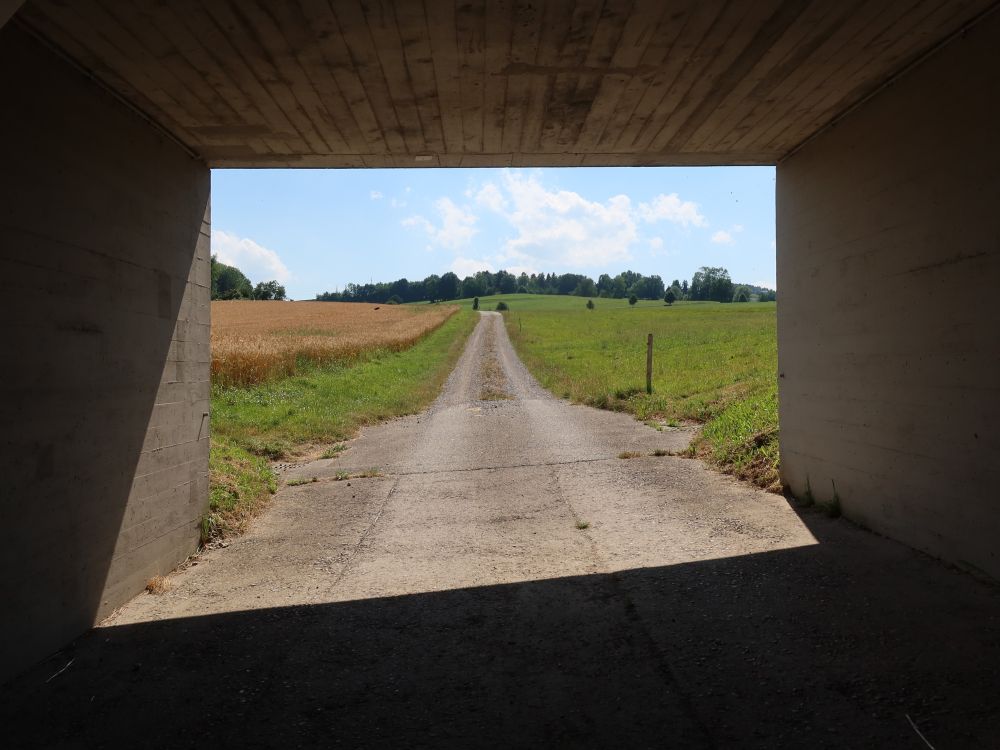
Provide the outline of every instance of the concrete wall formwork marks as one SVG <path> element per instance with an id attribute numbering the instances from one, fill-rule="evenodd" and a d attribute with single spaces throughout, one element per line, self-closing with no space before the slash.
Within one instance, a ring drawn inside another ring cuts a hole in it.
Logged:
<path id="1" fill-rule="evenodd" d="M 779 372 L 782 468 L 784 477 L 798 497 L 810 486 L 818 502 L 832 500 L 835 487 L 846 515 L 873 529 L 964 566 L 1000 579 L 1000 334 L 996 299 L 1000 281 L 1000 128 L 1000 68 L 996 57 L 1000 12 L 953 41 L 779 165 L 777 173 Z"/>
<path id="2" fill-rule="evenodd" d="M 150 576 L 170 570 L 197 546 L 199 518 L 207 503 L 209 380 L 209 170 L 128 108 L 25 32 L 10 25 L 0 30 L 0 95 L 6 115 L 0 119 L 3 170 L 0 182 L 0 266 L 4 280 L 4 362 L 0 376 L 3 484 L 0 513 L 4 637 L 0 643 L 0 678 L 56 650 L 140 590 Z"/>

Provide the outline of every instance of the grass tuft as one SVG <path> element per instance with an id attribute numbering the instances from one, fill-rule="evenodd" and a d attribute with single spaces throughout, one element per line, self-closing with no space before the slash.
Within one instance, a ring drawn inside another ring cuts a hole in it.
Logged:
<path id="1" fill-rule="evenodd" d="M 330 459 L 338 457 L 340 453 L 346 450 L 348 444 L 344 443 L 339 443 L 324 451 L 320 458 L 325 459 Z"/>
<path id="2" fill-rule="evenodd" d="M 582 520 L 578 520 L 575 525 L 578 530 L 584 530 L 590 527 L 590 523 L 586 521 Z"/>
<path id="3" fill-rule="evenodd" d="M 172 589 L 172 584 L 168 578 L 161 575 L 156 575 L 147 582 L 145 589 L 148 593 L 155 595 L 161 595 Z"/>
<path id="4" fill-rule="evenodd" d="M 642 457 L 644 455 L 640 452 L 636 451 L 624 451 L 620 453 L 616 456 L 620 459 L 630 459 Z"/>
<path id="5" fill-rule="evenodd" d="M 809 477 L 807 475 L 806 480 L 806 489 L 801 499 L 801 504 L 805 507 L 810 507 L 815 505 L 816 503 L 814 495 L 812 491 L 811 484 Z"/>
<path id="6" fill-rule="evenodd" d="M 276 478 L 267 461 L 255 455 L 224 436 L 212 436 L 210 451 L 210 488 L 209 511 L 202 519 L 201 528 L 202 544 L 214 539 L 227 537 L 244 532 L 252 519 L 262 511 L 277 488 Z"/>
<path id="7" fill-rule="evenodd" d="M 826 515 L 831 518 L 839 518 L 842 512 L 841 507 L 841 501 L 834 482 L 831 478 L 831 482 L 833 489 L 833 496 L 831 500 L 823 505 L 823 510 Z"/>
<path id="8" fill-rule="evenodd" d="M 352 474 L 346 471 L 338 471 L 334 477 L 334 481 L 342 481 L 361 478 L 375 478 L 383 476 L 381 472 L 376 466 L 363 471 Z"/>

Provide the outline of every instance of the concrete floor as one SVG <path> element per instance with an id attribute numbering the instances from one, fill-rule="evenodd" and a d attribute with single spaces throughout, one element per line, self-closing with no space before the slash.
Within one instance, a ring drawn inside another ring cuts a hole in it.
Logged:
<path id="1" fill-rule="evenodd" d="M 716 474 L 692 459 L 649 456 L 654 449 L 679 450 L 691 437 L 684 430 L 657 432 L 625 416 L 569 405 L 544 392 L 518 362 L 497 314 L 486 313 L 441 397 L 427 413 L 368 429 L 343 456 L 294 469 L 286 478 L 317 478 L 318 482 L 283 489 L 251 533 L 177 573 L 167 595 L 142 595 L 77 642 L 0 690 L 0 722 L 13 746 L 225 746 L 536 747 L 925 747 L 913 724 L 938 748 L 996 747 L 1000 739 L 1000 591 L 897 544 L 815 512 L 796 512 L 782 499 Z M 336 481 L 336 473 L 379 467 L 381 477 Z M 500 390 L 510 398 L 484 401 L 481 395 Z M 646 454 L 640 458 L 618 459 L 626 449 Z"/>

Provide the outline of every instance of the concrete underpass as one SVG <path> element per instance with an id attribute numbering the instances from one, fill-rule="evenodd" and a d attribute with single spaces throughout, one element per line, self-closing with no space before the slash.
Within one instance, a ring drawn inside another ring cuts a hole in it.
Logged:
<path id="1" fill-rule="evenodd" d="M 6 273 L 7 352 L 2 380 L 4 490 L 0 499 L 3 622 L 0 679 L 12 678 L 66 645 L 137 595 L 151 576 L 172 568 L 195 550 L 208 494 L 210 169 L 230 167 L 348 167 L 777 165 L 778 340 L 782 475 L 792 494 L 839 499 L 848 520 L 939 560 L 926 563 L 991 593 L 999 576 L 1000 352 L 994 297 L 1000 281 L 1000 112 L 999 15 L 993 2 L 729 2 L 479 3 L 160 2 L 0 2 L 0 125 L 4 154 L 0 185 L 0 260 Z M 920 606 L 950 608 L 949 637 L 961 639 L 963 617 L 976 629 L 998 609 L 941 596 Z M 377 607 L 348 614 L 360 628 L 379 616 Z M 644 585 L 638 572 L 631 583 L 583 582 L 584 587 Z M 137 640 L 175 637 L 148 625 Z M 820 546 L 836 547 L 844 538 L 831 531 Z M 441 592 L 431 608 L 457 606 Z M 535 582 L 551 599 L 560 584 Z M 849 608 L 853 588 L 837 587 Z"/>

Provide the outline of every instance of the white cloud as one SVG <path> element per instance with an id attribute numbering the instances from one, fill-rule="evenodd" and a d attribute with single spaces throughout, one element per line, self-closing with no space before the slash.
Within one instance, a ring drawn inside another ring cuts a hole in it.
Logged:
<path id="1" fill-rule="evenodd" d="M 442 218 L 442 226 L 437 240 L 446 247 L 457 247 L 468 243 L 477 231 L 474 226 L 477 220 L 475 215 L 462 209 L 447 198 L 441 198 L 434 204 Z"/>
<path id="2" fill-rule="evenodd" d="M 407 206 L 407 201 L 403 200 L 400 200 L 396 198 L 391 198 L 390 203 L 391 207 L 395 208 L 399 208 Z"/>
<path id="3" fill-rule="evenodd" d="M 661 237 L 654 237 L 647 240 L 647 242 L 650 248 L 649 253 L 650 257 L 659 258 L 669 257 L 677 254 L 677 250 L 667 247 Z"/>
<path id="4" fill-rule="evenodd" d="M 414 215 L 405 219 L 401 222 L 403 226 L 410 227 L 416 227 L 422 229 L 433 237 L 436 231 L 436 229 L 433 224 L 424 217 L 420 215 Z"/>
<path id="5" fill-rule="evenodd" d="M 496 212 L 500 212 L 507 207 L 507 202 L 500 191 L 494 183 L 486 183 L 475 196 L 476 202 Z"/>
<path id="6" fill-rule="evenodd" d="M 636 205 L 628 195 L 621 194 L 602 200 L 591 200 L 574 191 L 551 188 L 543 184 L 541 171 L 526 173 L 505 169 L 498 178 L 469 186 L 462 195 L 470 203 L 460 206 L 445 197 L 434 203 L 437 216 L 412 215 L 403 224 L 426 233 L 434 246 L 454 249 L 455 253 L 455 272 L 467 274 L 488 267 L 536 274 L 538 270 L 583 271 L 617 265 L 631 259 L 633 248 L 647 241 L 653 255 L 668 255 L 663 238 L 655 237 L 644 240 L 639 235 L 639 223 L 671 222 L 682 228 L 709 226 L 696 203 L 682 200 L 675 194 L 657 196 L 650 202 Z M 478 240 L 479 258 L 473 261 L 464 250 L 478 234 L 479 218 L 472 207 L 480 207 L 494 218 L 482 217 L 488 227 L 498 221 L 510 230 L 505 239 L 502 233 L 488 250 Z"/>
<path id="7" fill-rule="evenodd" d="M 211 234 L 211 251 L 222 263 L 237 267 L 253 281 L 276 280 L 280 282 L 286 282 L 292 275 L 275 251 L 269 249 L 248 238 L 240 237 L 233 233 L 222 230 L 212 229 Z"/>
<path id="8" fill-rule="evenodd" d="M 717 230 L 711 237 L 711 242 L 719 244 L 734 244 L 735 240 L 735 235 L 744 231 L 744 226 L 740 224 L 735 224 L 728 230 Z"/>
<path id="9" fill-rule="evenodd" d="M 383 194 L 379 191 L 373 189 L 370 193 L 371 200 L 379 200 L 383 198 Z"/>
<path id="10" fill-rule="evenodd" d="M 681 200 L 675 192 L 668 195 L 661 194 L 657 196 L 649 203 L 640 203 L 638 207 L 638 213 L 645 222 L 653 223 L 664 220 L 686 227 L 690 226 L 703 227 L 709 226 L 706 218 L 700 213 L 698 204 L 694 202 Z"/>
<path id="11" fill-rule="evenodd" d="M 477 192 L 477 201 L 504 218 L 517 234 L 503 243 L 496 260 L 505 267 L 536 268 L 554 267 L 568 270 L 599 266 L 630 258 L 630 248 L 638 239 L 633 208 L 627 195 L 617 195 L 603 202 L 589 200 L 572 191 L 546 189 L 536 176 L 526 176 L 518 172 L 505 171 L 500 184 L 488 183 Z"/>
<path id="12" fill-rule="evenodd" d="M 492 272 L 495 271 L 494 265 L 485 260 L 479 260 L 462 257 L 457 257 L 452 264 L 450 270 L 454 272 L 461 280 L 468 276 L 472 276 L 476 273 L 484 270 Z"/>
<path id="13" fill-rule="evenodd" d="M 403 226 L 420 228 L 428 234 L 433 244 L 452 249 L 458 249 L 468 244 L 477 232 L 475 225 L 477 218 L 474 214 L 458 206 L 446 196 L 436 201 L 434 205 L 440 217 L 440 226 L 436 225 L 424 217 L 419 215 L 411 216 L 402 222 Z"/>

